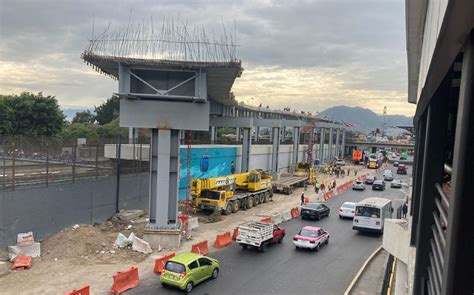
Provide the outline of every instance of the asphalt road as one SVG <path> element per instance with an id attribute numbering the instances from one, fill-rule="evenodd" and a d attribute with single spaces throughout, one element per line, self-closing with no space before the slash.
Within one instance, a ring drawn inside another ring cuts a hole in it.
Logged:
<path id="1" fill-rule="evenodd" d="M 341 220 L 338 216 L 338 210 L 344 201 L 359 201 L 370 196 L 379 196 L 393 199 L 393 207 L 396 208 L 402 204 L 403 192 L 399 189 L 392 189 L 387 182 L 387 189 L 383 191 L 372 191 L 370 186 L 363 192 L 349 190 L 326 202 L 331 210 L 330 216 L 319 221 L 311 221 L 296 219 L 281 224 L 286 230 L 286 236 L 283 243 L 271 245 L 264 254 L 252 249 L 244 250 L 236 243 L 224 249 L 213 252 L 209 255 L 220 260 L 220 273 L 218 279 L 207 281 L 195 287 L 192 293 L 199 294 L 342 294 L 367 258 L 382 242 L 382 235 L 363 234 L 352 230 L 352 220 L 348 219 Z M 329 244 L 323 246 L 319 252 L 300 250 L 296 250 L 292 242 L 292 238 L 302 227 L 308 225 L 320 226 L 331 234 Z M 160 285 L 158 276 L 149 276 L 140 280 L 140 285 L 137 289 L 131 290 L 126 294 L 183 294 L 179 290 L 164 288 Z M 411 166 L 406 177 L 395 174 L 396 178 L 407 179 L 411 177 Z"/>

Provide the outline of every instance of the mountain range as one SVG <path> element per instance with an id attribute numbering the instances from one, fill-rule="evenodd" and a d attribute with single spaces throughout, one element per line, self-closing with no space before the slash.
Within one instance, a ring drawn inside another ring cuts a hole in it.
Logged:
<path id="1" fill-rule="evenodd" d="M 358 107 L 336 106 L 327 109 L 319 113 L 320 116 L 339 121 L 343 121 L 351 124 L 362 132 L 367 133 L 376 129 L 377 128 L 382 128 L 383 120 L 383 115 L 379 115 L 369 109 Z M 413 117 L 411 117 L 400 115 L 385 115 L 387 129 L 399 129 L 394 126 L 413 126 Z"/>

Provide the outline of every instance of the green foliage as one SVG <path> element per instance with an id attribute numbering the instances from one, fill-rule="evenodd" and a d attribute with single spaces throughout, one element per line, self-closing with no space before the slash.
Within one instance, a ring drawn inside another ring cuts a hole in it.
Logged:
<path id="1" fill-rule="evenodd" d="M 58 106 L 57 101 L 54 96 L 43 96 L 41 92 L 36 94 L 24 92 L 19 95 L 0 95 L 0 134 L 7 135 L 18 135 L 39 136 L 43 135 L 52 136 L 59 134 L 65 125 L 65 116 Z"/>
<path id="2" fill-rule="evenodd" d="M 95 118 L 100 125 L 103 125 L 109 123 L 118 117 L 120 108 L 119 107 L 120 103 L 119 101 L 119 97 L 111 97 L 104 103 L 95 108 L 96 117 Z"/>
<path id="3" fill-rule="evenodd" d="M 97 132 L 100 138 L 116 138 L 119 134 L 123 139 L 128 138 L 128 128 L 124 128 L 119 126 L 119 118 L 117 117 L 110 122 L 104 125 L 101 125 L 97 127 Z"/>
<path id="4" fill-rule="evenodd" d="M 96 139 L 99 137 L 95 126 L 91 124 L 77 123 L 73 123 L 64 128 L 63 132 L 61 133 L 61 137 L 64 139 L 72 139 L 81 138 Z"/>
<path id="5" fill-rule="evenodd" d="M 74 123 L 78 123 L 93 124 L 95 121 L 96 120 L 94 114 L 92 114 L 89 110 L 85 110 L 87 111 L 77 112 L 71 122 Z"/>

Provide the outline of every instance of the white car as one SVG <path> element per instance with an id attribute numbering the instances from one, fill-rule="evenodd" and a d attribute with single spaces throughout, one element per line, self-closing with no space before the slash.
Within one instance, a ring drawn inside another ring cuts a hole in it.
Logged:
<path id="1" fill-rule="evenodd" d="M 402 188 L 403 183 L 402 180 L 398 179 L 397 179 L 393 180 L 393 181 L 390 186 L 392 188 Z"/>
<path id="2" fill-rule="evenodd" d="M 383 174 L 383 177 L 385 181 L 392 181 L 394 179 L 393 172 L 390 170 L 385 170 Z"/>
<path id="3" fill-rule="evenodd" d="M 337 159 L 335 162 L 336 165 L 341 166 L 345 166 L 345 161 L 342 159 Z"/>
<path id="4" fill-rule="evenodd" d="M 361 181 L 357 180 L 353 182 L 352 190 L 364 190 L 366 189 L 365 184 Z"/>
<path id="5" fill-rule="evenodd" d="M 339 218 L 353 218 L 355 215 L 355 209 L 356 203 L 354 202 L 344 202 L 340 208 L 339 211 Z"/>

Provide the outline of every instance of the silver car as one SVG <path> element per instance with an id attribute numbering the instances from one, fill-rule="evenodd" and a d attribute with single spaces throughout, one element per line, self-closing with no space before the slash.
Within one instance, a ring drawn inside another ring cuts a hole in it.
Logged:
<path id="1" fill-rule="evenodd" d="M 393 180 L 393 183 L 392 181 L 390 187 L 393 188 L 402 188 L 403 183 L 402 180 L 398 179 L 394 179 L 396 180 Z"/>
<path id="2" fill-rule="evenodd" d="M 352 188 L 354 190 L 364 190 L 366 189 L 365 184 L 361 181 L 358 180 L 354 181 Z"/>

